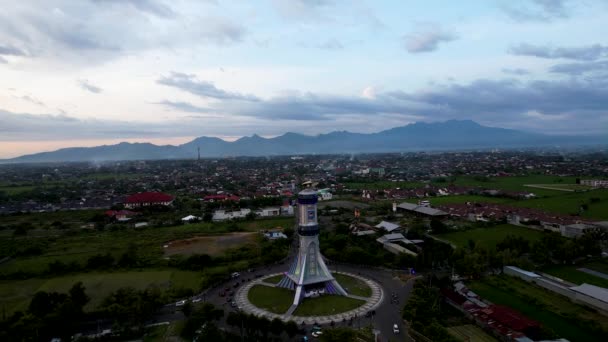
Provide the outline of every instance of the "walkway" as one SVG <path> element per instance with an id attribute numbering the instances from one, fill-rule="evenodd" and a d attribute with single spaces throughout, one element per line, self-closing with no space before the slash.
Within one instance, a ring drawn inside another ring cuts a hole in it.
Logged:
<path id="1" fill-rule="evenodd" d="M 259 308 L 253 305 L 248 299 L 248 291 L 255 285 L 261 285 L 272 286 L 274 285 L 263 282 L 263 279 L 256 279 L 240 287 L 237 291 L 235 296 L 235 300 L 239 308 L 244 312 L 271 319 L 278 318 L 284 321 L 291 320 L 299 324 L 328 324 L 332 322 L 339 322 L 348 320 L 358 317 L 362 317 L 368 312 L 372 310 L 376 310 L 382 302 L 384 298 L 384 292 L 379 284 L 367 278 L 355 274 L 344 272 L 337 272 L 345 275 L 359 279 L 367 284 L 371 288 L 372 292 L 370 298 L 350 295 L 348 297 L 367 301 L 366 303 L 359 307 L 350 311 L 334 315 L 322 316 L 293 316 L 288 313 L 279 315 Z M 281 275 L 283 273 L 276 273 L 263 277 L 266 278 L 277 275 Z"/>

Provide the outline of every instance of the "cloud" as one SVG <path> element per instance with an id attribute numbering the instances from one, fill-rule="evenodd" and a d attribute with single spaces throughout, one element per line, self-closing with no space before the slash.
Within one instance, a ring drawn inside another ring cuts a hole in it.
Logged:
<path id="1" fill-rule="evenodd" d="M 11 56 L 23 56 L 27 55 L 23 51 L 11 46 L 6 46 L 0 45 L 0 55 Z"/>
<path id="2" fill-rule="evenodd" d="M 558 47 L 556 48 L 552 47 L 522 43 L 521 45 L 514 46 L 509 49 L 510 54 L 522 56 L 532 56 L 540 58 L 553 59 L 567 59 L 587 61 L 597 60 L 597 59 L 608 55 L 608 47 L 597 44 L 587 46 L 575 47 Z"/>
<path id="3" fill-rule="evenodd" d="M 79 80 L 78 83 L 81 88 L 89 92 L 97 94 L 101 93 L 104 90 L 99 87 L 90 83 L 88 80 L 84 79 L 83 80 Z"/>
<path id="4" fill-rule="evenodd" d="M 218 88 L 210 82 L 198 80 L 195 75 L 173 72 L 168 76 L 164 76 L 157 80 L 157 83 L 182 90 L 198 96 L 221 100 L 232 100 L 257 101 L 260 99 L 252 95 L 242 94 L 235 92 L 229 92 Z"/>
<path id="5" fill-rule="evenodd" d="M 7 60 L 0 56 L 0 64 L 7 64 L 8 62 Z"/>
<path id="6" fill-rule="evenodd" d="M 522 68 L 503 68 L 501 71 L 506 74 L 515 75 L 519 76 L 526 75 L 530 74 L 530 71 L 527 70 Z"/>
<path id="7" fill-rule="evenodd" d="M 406 50 L 410 53 L 420 53 L 436 51 L 441 43 L 449 42 L 458 39 L 455 35 L 447 32 L 433 25 L 418 31 L 405 35 L 403 38 Z"/>
<path id="8" fill-rule="evenodd" d="M 203 46 L 227 46 L 241 42 L 247 33 L 244 25 L 221 12 L 218 6 L 209 7 L 203 1 L 170 3 L 175 9 L 168 7 L 169 1 L 151 0 L 109 0 L 83 1 L 56 0 L 39 2 L 33 1 L 24 1 L 15 6 L 4 6 L 0 14 L 0 40 L 3 50 L 12 54 L 26 55 L 34 58 L 58 61 L 71 65 L 87 65 L 105 63 L 112 59 L 141 52 L 164 50 L 173 52 L 177 49 L 186 48 L 190 49 Z M 180 20 L 171 20 L 177 16 Z"/>
<path id="9" fill-rule="evenodd" d="M 326 50 L 339 50 L 344 48 L 344 47 L 340 41 L 334 38 L 331 38 L 322 43 L 317 45 L 318 48 Z"/>
<path id="10" fill-rule="evenodd" d="M 211 110 L 208 108 L 197 106 L 187 102 L 178 102 L 180 101 L 175 102 L 167 100 L 163 100 L 155 104 L 158 104 L 163 105 L 171 109 L 173 109 L 184 112 L 195 113 L 209 113 Z"/>
<path id="11" fill-rule="evenodd" d="M 593 78 L 562 80 L 535 80 L 524 82 L 512 79 L 504 80 L 496 80 L 480 79 L 464 85 L 435 86 L 432 90 L 414 93 L 393 92 L 392 96 L 429 105 L 426 109 L 418 111 L 419 114 L 439 120 L 467 117 L 482 122 L 492 122 L 499 126 L 544 130 L 563 130 L 573 134 L 603 131 L 608 123 L 608 82 L 604 77 Z M 523 115 L 533 111 L 547 115 L 556 115 L 570 118 L 559 125 L 534 127 L 536 123 Z M 576 120 L 577 124 L 572 127 L 572 120 Z"/>
<path id="12" fill-rule="evenodd" d="M 569 1 L 563 0 L 534 0 L 530 1 L 519 2 L 515 1 L 510 1 L 508 5 L 501 6 L 501 8 L 511 19 L 519 22 L 542 21 L 551 21 L 557 19 L 568 18 L 570 15 L 569 10 L 565 4 Z"/>
<path id="13" fill-rule="evenodd" d="M 93 2 L 100 4 L 130 5 L 140 11 L 164 18 L 172 18 L 176 16 L 175 12 L 171 8 L 164 4 L 159 1 L 151 0 L 93 0 Z"/>
<path id="14" fill-rule="evenodd" d="M 598 61 L 594 62 L 576 63 L 571 63 L 559 64 L 552 66 L 549 70 L 550 72 L 555 73 L 567 74 L 572 76 L 576 76 L 592 72 L 608 72 L 608 61 Z"/>
<path id="15" fill-rule="evenodd" d="M 25 95 L 17 97 L 18 98 L 25 101 L 39 106 L 46 107 L 46 104 L 40 100 L 32 96 L 28 95 Z"/>

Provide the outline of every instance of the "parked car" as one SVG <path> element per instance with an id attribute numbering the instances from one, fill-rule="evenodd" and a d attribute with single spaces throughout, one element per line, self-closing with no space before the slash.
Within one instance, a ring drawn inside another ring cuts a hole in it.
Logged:
<path id="1" fill-rule="evenodd" d="M 399 334 L 400 330 L 399 332 L 399 328 L 397 324 L 394 324 L 393 326 L 393 330 L 394 334 Z"/>
<path id="2" fill-rule="evenodd" d="M 186 304 L 186 300 L 182 300 L 177 302 L 174 304 L 177 306 L 182 306 Z"/>
<path id="3" fill-rule="evenodd" d="M 240 274 L 239 272 L 235 272 L 231 274 L 231 277 L 233 278 L 237 278 L 241 275 Z"/>

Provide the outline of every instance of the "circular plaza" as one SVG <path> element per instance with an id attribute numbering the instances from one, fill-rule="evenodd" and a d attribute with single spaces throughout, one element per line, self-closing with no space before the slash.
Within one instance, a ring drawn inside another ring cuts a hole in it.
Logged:
<path id="1" fill-rule="evenodd" d="M 328 324 L 332 322 L 338 323 L 358 317 L 362 317 L 374 310 L 382 303 L 384 296 L 382 288 L 377 282 L 355 274 L 344 272 L 334 272 L 333 275 L 346 291 L 346 295 L 335 295 L 315 293 L 305 299 L 298 305 L 293 305 L 294 291 L 277 286 L 280 279 L 284 277 L 283 273 L 271 274 L 244 284 L 238 288 L 234 299 L 239 309 L 246 313 L 261 317 L 265 317 L 271 320 L 277 318 L 286 322 L 291 320 L 299 324 Z"/>

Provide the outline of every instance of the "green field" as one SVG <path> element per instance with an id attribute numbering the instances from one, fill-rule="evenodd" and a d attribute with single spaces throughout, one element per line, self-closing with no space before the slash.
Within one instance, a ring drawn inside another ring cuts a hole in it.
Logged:
<path id="1" fill-rule="evenodd" d="M 565 280 L 569 282 L 574 283 L 579 285 L 585 283 L 586 283 L 606 288 L 608 288 L 608 279 L 606 279 L 599 277 L 577 270 L 577 268 L 586 267 L 581 265 L 576 266 L 568 265 L 553 265 L 545 269 L 541 270 L 546 273 Z"/>
<path id="2" fill-rule="evenodd" d="M 497 304 L 508 306 L 535 320 L 539 321 L 543 326 L 549 328 L 558 335 L 571 341 L 604 341 L 605 333 L 608 329 L 608 318 L 578 305 L 573 303 L 568 299 L 544 289 L 518 279 L 504 275 L 488 278 L 470 283 L 469 288 L 485 299 Z M 588 325 L 577 323 L 583 320 L 593 321 L 605 329 L 603 333 L 589 329 Z"/>
<path id="3" fill-rule="evenodd" d="M 90 273 L 66 276 L 49 279 L 32 279 L 16 281 L 0 281 L 0 305 L 8 313 L 19 310 L 25 310 L 31 298 L 37 291 L 58 292 L 66 293 L 74 283 L 82 281 L 91 300 L 84 310 L 94 310 L 108 294 L 122 287 L 132 287 L 138 289 L 144 289 L 150 286 L 157 286 L 163 289 L 179 288 L 190 289 L 195 291 L 200 288 L 202 273 L 198 272 L 163 270 L 157 271 L 138 271 L 103 273 Z"/>
<path id="4" fill-rule="evenodd" d="M 581 192 L 560 192 L 560 194 L 550 197 L 533 199 L 522 201 L 515 201 L 509 204 L 516 206 L 539 209 L 549 212 L 554 212 L 567 215 L 572 214 L 578 214 L 580 206 L 584 204 L 588 205 L 588 210 L 582 212 L 582 217 L 596 219 L 608 219 L 608 189 L 598 189 L 596 190 Z M 591 204 L 591 198 L 595 198 L 600 200 Z"/>
<path id="5" fill-rule="evenodd" d="M 294 296 L 294 292 L 284 288 L 266 286 L 262 285 L 253 285 L 248 294 L 249 301 L 254 305 L 260 308 L 276 314 L 282 314 L 286 312 L 293 303 Z"/>
<path id="6" fill-rule="evenodd" d="M 447 327 L 448 332 L 453 336 L 458 339 L 464 342 L 473 342 L 471 341 L 480 342 L 497 342 L 497 340 L 483 331 L 482 329 L 474 325 L 468 324 L 459 326 Z"/>
<path id="7" fill-rule="evenodd" d="M 524 185 L 529 184 L 576 184 L 576 177 L 565 177 L 545 175 L 528 175 L 526 176 L 500 177 L 496 177 L 485 179 L 468 176 L 456 177 L 453 183 L 458 186 L 463 186 L 480 187 L 490 189 L 498 189 L 512 191 L 530 192 L 530 189 Z M 541 195 L 553 195 L 562 192 L 558 190 L 533 189 Z"/>
<path id="8" fill-rule="evenodd" d="M 133 243 L 137 246 L 138 254 L 150 259 L 154 263 L 159 263 L 162 259 L 164 252 L 162 247 L 166 242 L 204 235 L 219 235 L 228 231 L 231 223 L 198 223 L 171 227 L 149 228 L 141 230 L 128 229 L 117 231 L 105 231 L 83 230 L 52 239 L 44 244 L 44 252 L 40 255 L 17 258 L 0 266 L 0 274 L 7 274 L 19 271 L 37 273 L 45 272 L 49 263 L 58 260 L 64 262 L 82 262 L 91 256 L 100 253 L 109 253 L 117 258 L 128 249 L 129 244 Z M 279 227 L 290 227 L 293 223 L 293 218 L 280 218 L 274 219 L 247 221 L 235 223 L 241 231 L 256 231 Z M 15 249 L 31 244 L 36 244 L 39 240 L 33 237 L 27 237 L 14 238 L 10 236 L 0 237 L 0 255 L 12 255 Z M 202 249 L 199 253 L 206 253 Z"/>
<path id="9" fill-rule="evenodd" d="M 375 182 L 347 182 L 343 183 L 347 189 L 368 190 L 374 190 L 393 189 L 397 188 L 404 189 L 418 188 L 424 186 L 424 184 L 419 182 L 403 182 L 381 181 L 377 181 Z"/>
<path id="10" fill-rule="evenodd" d="M 364 301 L 343 296 L 331 295 L 324 295 L 316 298 L 308 298 L 304 299 L 294 312 L 293 315 L 298 316 L 315 316 L 332 315 L 352 310 L 364 304 Z"/>
<path id="11" fill-rule="evenodd" d="M 365 297 L 370 297 L 372 293 L 371 288 L 364 282 L 358 279 L 344 274 L 338 273 L 333 273 L 334 277 L 338 282 L 348 293 L 356 296 Z"/>
<path id="12" fill-rule="evenodd" d="M 449 242 L 460 248 L 468 246 L 468 241 L 471 240 L 475 241 L 475 244 L 487 248 L 493 248 L 506 237 L 510 235 L 524 238 L 531 241 L 535 241 L 540 239 L 543 233 L 539 231 L 527 228 L 506 224 L 499 225 L 487 228 L 477 228 L 464 231 L 435 235 L 438 238 Z"/>

